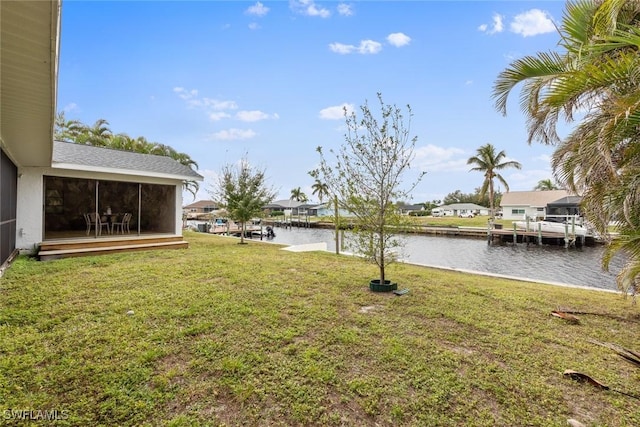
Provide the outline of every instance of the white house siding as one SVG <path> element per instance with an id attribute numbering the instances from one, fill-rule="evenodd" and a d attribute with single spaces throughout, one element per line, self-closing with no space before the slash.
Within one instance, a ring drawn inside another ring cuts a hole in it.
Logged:
<path id="1" fill-rule="evenodd" d="M 82 178 L 100 180 L 131 182 L 147 184 L 175 185 L 175 221 L 174 234 L 182 235 L 182 181 L 178 180 L 122 174 L 114 174 L 51 168 L 18 168 L 17 212 L 16 231 L 17 229 L 16 246 L 22 252 L 33 252 L 38 244 L 42 242 L 44 235 L 43 182 L 44 176 L 53 176 L 69 178 Z"/>
<path id="2" fill-rule="evenodd" d="M 510 220 L 522 220 L 527 216 L 530 218 L 534 219 L 539 217 L 544 218 L 546 213 L 544 207 L 518 206 L 514 206 L 504 205 L 502 207 L 503 215 L 503 219 Z"/>
<path id="3" fill-rule="evenodd" d="M 18 168 L 17 196 L 16 248 L 23 252 L 32 252 L 36 249 L 36 245 L 42 241 L 43 235 L 43 168 Z"/>

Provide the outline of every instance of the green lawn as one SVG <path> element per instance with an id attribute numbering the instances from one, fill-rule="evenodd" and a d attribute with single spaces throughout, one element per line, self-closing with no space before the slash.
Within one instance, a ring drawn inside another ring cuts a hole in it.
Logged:
<path id="1" fill-rule="evenodd" d="M 240 246 L 237 239 L 187 232 L 190 249 L 144 252 L 43 262 L 20 257 L 0 281 L 0 424 L 25 426 L 9 410 L 58 411 L 57 426 L 117 426 L 224 426 L 566 426 L 570 417 L 590 426 L 640 426 L 640 400 L 564 377 L 565 368 L 585 373 L 616 390 L 640 396 L 640 369 L 594 340 L 640 351 L 640 318 L 637 307 L 619 295 L 490 278 L 399 264 L 390 267 L 388 275 L 411 292 L 401 297 L 370 292 L 366 286 L 378 271 L 359 259 L 325 253 L 293 253 L 279 250 L 279 246 L 255 241 Z M 579 315 L 578 325 L 550 315 L 551 311 L 569 309 L 591 313 Z"/>

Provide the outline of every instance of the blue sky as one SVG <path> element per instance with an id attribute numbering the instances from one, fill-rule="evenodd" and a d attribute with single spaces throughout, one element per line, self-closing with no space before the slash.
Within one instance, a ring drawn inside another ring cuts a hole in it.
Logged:
<path id="1" fill-rule="evenodd" d="M 378 91 L 386 103 L 412 107 L 411 135 L 418 138 L 415 156 L 407 182 L 419 171 L 428 172 L 413 193 L 413 202 L 431 201 L 457 190 L 469 193 L 482 184 L 482 174 L 470 171 L 466 161 L 483 144 L 490 143 L 524 165 L 522 170 L 503 171 L 511 190 L 531 190 L 540 179 L 552 178 L 549 162 L 552 146 L 528 145 L 524 118 L 519 108 L 519 90 L 511 96 L 507 118 L 495 111 L 490 92 L 497 76 L 512 60 L 541 51 L 557 50 L 559 37 L 553 24 L 561 21 L 565 3 L 561 1 L 316 1 L 108 1 L 104 2 L 63 0 L 58 99 L 58 110 L 88 125 L 105 118 L 114 132 L 166 144 L 193 157 L 205 179 L 196 200 L 211 198 L 208 192 L 221 168 L 245 155 L 253 165 L 264 169 L 280 200 L 289 198 L 292 188 L 301 187 L 310 198 L 313 179 L 307 174 L 319 161 L 315 147 L 338 148 L 344 141 L 343 107 L 357 110 L 365 101 L 374 107 Z M 194 201 L 189 194 L 184 203 Z"/>

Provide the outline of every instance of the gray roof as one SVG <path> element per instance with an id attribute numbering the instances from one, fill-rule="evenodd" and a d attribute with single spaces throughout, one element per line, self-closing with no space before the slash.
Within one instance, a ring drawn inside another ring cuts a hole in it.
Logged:
<path id="1" fill-rule="evenodd" d="M 568 196 L 573 195 L 565 190 L 550 190 L 548 191 L 513 191 L 504 193 L 501 199 L 500 206 L 516 206 L 545 207 L 547 204 Z"/>
<path id="2" fill-rule="evenodd" d="M 290 199 L 282 199 L 284 200 L 280 200 L 274 201 L 266 206 L 264 207 L 269 208 L 281 208 L 288 209 L 301 207 L 305 203 L 300 202 Z"/>
<path id="3" fill-rule="evenodd" d="M 190 168 L 169 157 L 156 155 L 146 154 L 66 142 L 54 141 L 52 167 L 91 171 L 99 171 L 111 173 L 125 173 L 133 175 L 159 177 L 184 180 L 191 180 L 202 181 L 203 177 Z"/>
<path id="4" fill-rule="evenodd" d="M 454 203 L 452 204 L 439 206 L 439 208 L 447 210 L 476 210 L 487 209 L 486 207 L 482 206 L 472 203 Z"/>

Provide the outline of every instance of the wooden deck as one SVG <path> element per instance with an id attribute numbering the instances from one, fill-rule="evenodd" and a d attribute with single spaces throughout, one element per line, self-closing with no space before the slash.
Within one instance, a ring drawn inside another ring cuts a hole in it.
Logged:
<path id="1" fill-rule="evenodd" d="M 181 235 L 176 235 L 158 234 L 156 235 L 132 236 L 123 236 L 103 237 L 99 239 L 82 238 L 74 239 L 49 240 L 41 243 L 37 255 L 38 259 L 45 261 L 71 257 L 88 256 L 144 250 L 165 249 L 180 249 L 187 248 L 188 244 Z"/>

